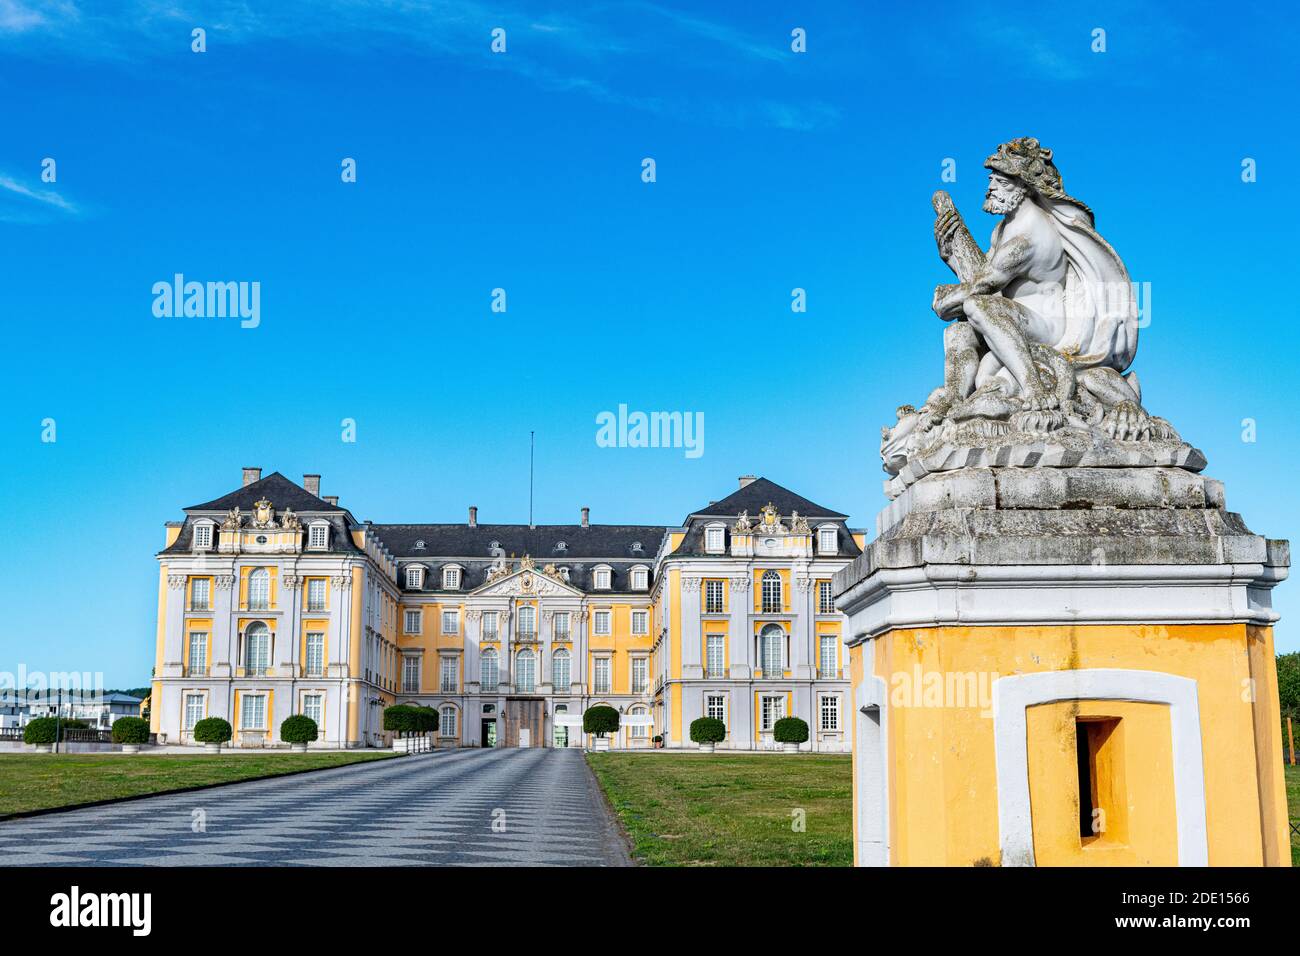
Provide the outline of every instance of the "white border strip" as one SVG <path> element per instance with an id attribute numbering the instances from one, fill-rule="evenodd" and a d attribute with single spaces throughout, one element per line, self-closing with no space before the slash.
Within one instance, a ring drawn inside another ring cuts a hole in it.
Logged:
<path id="1" fill-rule="evenodd" d="M 1026 708 L 1033 705 L 1070 700 L 1123 700 L 1167 704 L 1170 711 L 1179 866 L 1208 866 L 1202 745 L 1196 680 L 1152 671 L 1113 669 L 1084 669 L 1018 675 L 999 678 L 993 685 L 993 698 L 999 828 L 1003 866 L 1035 866 L 1029 786 Z"/>
<path id="2" fill-rule="evenodd" d="M 853 804 L 856 817 L 857 866 L 886 867 L 890 865 L 889 751 L 887 685 L 883 678 L 869 673 L 857 688 L 854 715 L 855 724 L 854 755 L 857 762 L 853 791 Z M 877 708 L 879 717 L 879 744 L 875 779 L 869 772 L 864 745 L 855 737 L 863 721 L 872 719 L 864 713 L 871 707 Z M 873 648 L 869 645 L 863 649 L 863 668 L 873 665 Z M 865 822 L 874 817 L 874 826 L 869 828 Z"/>

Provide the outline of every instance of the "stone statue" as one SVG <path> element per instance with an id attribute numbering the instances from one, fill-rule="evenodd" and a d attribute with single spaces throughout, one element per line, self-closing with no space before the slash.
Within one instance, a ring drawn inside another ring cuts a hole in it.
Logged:
<path id="1" fill-rule="evenodd" d="M 234 506 L 228 513 L 222 524 L 222 529 L 229 530 L 236 530 L 240 528 L 243 522 L 243 517 L 238 506 Z"/>
<path id="2" fill-rule="evenodd" d="M 733 533 L 738 534 L 749 534 L 752 530 L 753 524 L 749 517 L 746 509 L 739 514 L 736 522 L 733 528 Z"/>
<path id="3" fill-rule="evenodd" d="M 281 527 L 287 530 L 300 530 L 301 526 L 300 521 L 296 514 L 292 512 L 291 508 L 286 507 L 282 513 L 280 519 Z"/>
<path id="4" fill-rule="evenodd" d="M 885 489 L 893 496 L 927 472 L 979 464 L 1036 465 L 1051 449 L 1065 453 L 1060 464 L 1155 464 L 1194 467 L 1200 453 L 1181 442 L 1170 423 L 1145 411 L 1137 377 L 1128 370 L 1137 350 L 1138 310 L 1132 284 L 1122 260 L 1095 229 L 1092 209 L 1065 193 L 1051 150 L 1029 137 L 1005 142 L 983 164 L 991 170 L 983 210 L 1002 218 L 994 229 L 987 253 L 978 247 L 946 191 L 934 194 L 935 236 L 940 256 L 960 281 L 936 287 L 931 307 L 944 322 L 944 381 L 920 407 L 901 405 L 894 427 L 882 429 L 881 453 L 886 472 L 902 478 Z"/>

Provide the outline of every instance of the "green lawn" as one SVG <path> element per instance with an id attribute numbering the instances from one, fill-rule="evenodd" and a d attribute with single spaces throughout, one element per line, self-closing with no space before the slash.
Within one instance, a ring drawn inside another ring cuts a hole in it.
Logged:
<path id="1" fill-rule="evenodd" d="M 391 752 L 355 752 L 307 754 L 224 755 L 0 754 L 0 819 L 11 814 L 220 783 L 234 782 L 392 757 Z"/>
<path id="2" fill-rule="evenodd" d="M 1285 776 L 1290 823 L 1300 824 L 1300 765 L 1296 766 L 1286 765 L 1285 770 Z M 1300 867 L 1300 835 L 1291 829 L 1290 834 L 1291 857 L 1293 867 Z"/>
<path id="3" fill-rule="evenodd" d="M 778 866 L 816 865 L 847 866 L 852 864 L 851 827 L 851 772 L 849 755 L 797 755 L 791 754 L 699 755 L 591 753 L 586 757 L 632 840 L 637 860 L 652 865 Z M 805 832 L 797 832 L 795 810 L 802 810 Z"/>

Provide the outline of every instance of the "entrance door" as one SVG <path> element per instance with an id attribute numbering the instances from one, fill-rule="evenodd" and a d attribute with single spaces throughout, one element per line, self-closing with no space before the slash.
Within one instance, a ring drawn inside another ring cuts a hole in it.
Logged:
<path id="1" fill-rule="evenodd" d="M 519 747 L 524 748 L 530 747 L 531 739 L 531 729 L 523 726 L 519 731 Z"/>
<path id="2" fill-rule="evenodd" d="M 541 697 L 529 698 L 507 698 L 504 711 L 503 745 L 507 747 L 516 746 L 534 746 L 546 746 L 544 727 L 544 701 Z"/>
<path id="3" fill-rule="evenodd" d="M 497 732 L 496 721 L 485 719 L 481 721 L 481 747 L 496 747 Z"/>

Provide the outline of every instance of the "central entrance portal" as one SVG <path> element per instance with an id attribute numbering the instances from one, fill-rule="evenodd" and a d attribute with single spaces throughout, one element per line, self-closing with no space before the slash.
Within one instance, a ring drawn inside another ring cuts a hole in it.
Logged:
<path id="1" fill-rule="evenodd" d="M 481 747 L 495 747 L 497 742 L 497 723 L 495 719 L 483 719 L 481 723 Z"/>
<path id="2" fill-rule="evenodd" d="M 546 742 L 544 731 L 544 699 L 540 697 L 509 697 L 506 702 L 504 713 L 504 746 L 510 747 L 531 746 L 536 745 L 545 746 Z"/>

